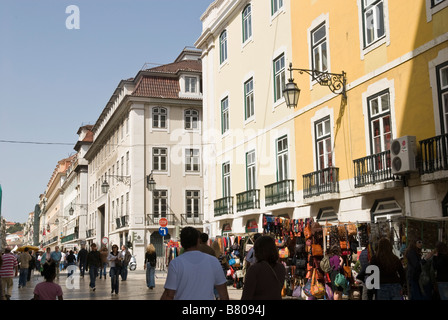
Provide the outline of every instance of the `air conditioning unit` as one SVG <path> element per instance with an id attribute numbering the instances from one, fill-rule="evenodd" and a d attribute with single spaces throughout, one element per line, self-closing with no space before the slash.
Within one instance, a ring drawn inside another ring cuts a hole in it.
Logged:
<path id="1" fill-rule="evenodd" d="M 392 174 L 396 175 L 400 175 L 408 173 L 417 170 L 416 163 L 417 148 L 416 145 L 416 136 L 404 136 L 393 140 L 390 147 L 391 163 L 391 168 Z"/>

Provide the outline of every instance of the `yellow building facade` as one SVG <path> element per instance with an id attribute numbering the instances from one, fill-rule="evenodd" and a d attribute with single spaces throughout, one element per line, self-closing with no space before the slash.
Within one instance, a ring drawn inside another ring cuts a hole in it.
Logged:
<path id="1" fill-rule="evenodd" d="M 411 2 L 404 0 L 362 0 L 352 1 L 306 0 L 291 2 L 292 58 L 288 61 L 294 68 L 307 69 L 346 75 L 346 97 L 331 92 L 328 87 L 321 85 L 310 75 L 293 71 L 292 75 L 301 92 L 297 107 L 293 109 L 295 140 L 296 177 L 298 194 L 295 203 L 294 218 L 314 217 L 321 220 L 358 221 L 374 221 L 400 215 L 423 218 L 448 216 L 448 89 L 448 0 L 424 0 Z"/>

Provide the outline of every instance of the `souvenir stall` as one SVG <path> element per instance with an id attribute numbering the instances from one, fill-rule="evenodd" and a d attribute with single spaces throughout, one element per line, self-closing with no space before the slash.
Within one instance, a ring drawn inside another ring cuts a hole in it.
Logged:
<path id="1" fill-rule="evenodd" d="M 165 250 L 165 262 L 167 267 L 171 261 L 172 260 L 181 254 L 181 249 L 180 242 L 171 240 L 170 240 L 166 243 Z"/>
<path id="2" fill-rule="evenodd" d="M 215 239 L 220 245 L 221 252 L 226 256 L 226 259 L 229 265 L 229 269 L 227 271 L 227 285 L 230 286 L 231 285 L 240 290 L 243 286 L 244 272 L 243 268 L 244 254 L 244 244 L 248 235 L 242 234 L 227 233 L 222 236 L 217 236 Z"/>

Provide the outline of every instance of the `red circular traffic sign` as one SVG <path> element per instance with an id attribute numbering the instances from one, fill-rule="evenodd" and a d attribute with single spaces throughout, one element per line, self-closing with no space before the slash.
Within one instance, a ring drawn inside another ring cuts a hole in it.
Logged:
<path id="1" fill-rule="evenodd" d="M 166 227 L 168 224 L 168 220 L 165 218 L 160 218 L 159 221 L 159 225 L 162 227 Z"/>

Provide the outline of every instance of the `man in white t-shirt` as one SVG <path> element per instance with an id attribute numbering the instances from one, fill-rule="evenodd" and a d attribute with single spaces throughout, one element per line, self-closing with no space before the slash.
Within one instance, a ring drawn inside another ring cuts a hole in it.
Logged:
<path id="1" fill-rule="evenodd" d="M 184 253 L 172 260 L 169 264 L 167 278 L 164 286 L 165 290 L 160 300 L 215 300 L 214 288 L 216 288 L 221 300 L 229 300 L 225 277 L 218 259 L 215 257 L 197 250 L 200 243 L 200 235 L 199 231 L 191 227 L 186 227 L 182 229 L 180 237 Z"/>

